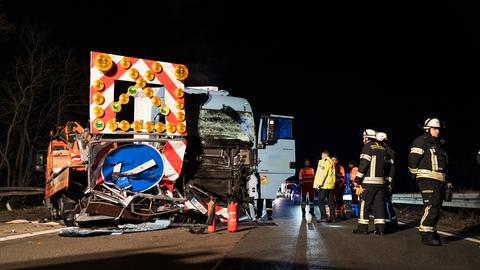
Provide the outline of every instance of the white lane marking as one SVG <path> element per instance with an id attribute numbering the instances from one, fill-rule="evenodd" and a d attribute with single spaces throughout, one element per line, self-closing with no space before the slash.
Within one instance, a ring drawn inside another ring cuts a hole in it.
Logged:
<path id="1" fill-rule="evenodd" d="M 460 235 L 450 233 L 446 232 L 440 231 L 437 230 L 437 233 L 441 234 L 441 235 L 457 237 L 458 238 L 473 242 L 479 244 L 480 244 L 480 240 L 479 239 L 475 239 L 470 237 L 464 237 Z M 398 222 L 399 224 L 406 225 L 406 223 L 400 222 Z M 414 227 L 418 229 L 418 226 L 416 226 Z"/>
<path id="2" fill-rule="evenodd" d="M 54 229 L 48 230 L 35 232 L 22 234 L 15 235 L 3 237 L 0 238 L 0 242 L 5 241 L 18 239 L 30 237 L 40 235 L 54 233 L 56 233 L 65 228 L 56 228 L 58 229 Z"/>

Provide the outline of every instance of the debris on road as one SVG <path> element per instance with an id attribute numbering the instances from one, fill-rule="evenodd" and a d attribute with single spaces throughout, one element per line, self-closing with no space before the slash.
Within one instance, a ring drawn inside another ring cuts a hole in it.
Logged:
<path id="1" fill-rule="evenodd" d="M 60 231 L 59 236 L 66 237 L 86 237 L 104 235 L 117 235 L 125 233 L 130 233 L 152 231 L 159 230 L 167 228 L 171 224 L 171 220 L 157 220 L 154 222 L 147 222 L 139 224 L 126 224 L 120 225 L 116 228 L 108 228 L 86 229 L 81 229 L 76 227 L 70 228 L 66 228 Z"/>
<path id="2" fill-rule="evenodd" d="M 10 224 L 24 224 L 29 223 L 31 222 L 25 219 L 15 219 L 17 220 L 12 220 L 5 223 Z"/>

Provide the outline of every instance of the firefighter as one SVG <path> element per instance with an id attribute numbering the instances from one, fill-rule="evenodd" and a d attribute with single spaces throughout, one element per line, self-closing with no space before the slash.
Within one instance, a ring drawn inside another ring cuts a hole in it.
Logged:
<path id="1" fill-rule="evenodd" d="M 335 222 L 335 211 L 334 204 L 333 191 L 335 184 L 335 171 L 332 160 L 329 156 L 328 150 L 322 151 L 322 159 L 318 163 L 317 170 L 315 174 L 314 183 L 313 187 L 316 189 L 320 189 L 318 197 L 319 207 L 321 215 L 319 222 Z M 325 201 L 326 197 L 328 200 L 329 214 L 328 219 L 326 212 Z"/>
<path id="2" fill-rule="evenodd" d="M 336 178 L 334 192 L 334 197 L 336 208 L 335 207 L 336 217 L 337 219 L 341 217 L 344 221 L 346 218 L 346 210 L 344 204 L 343 197 L 344 191 L 346 184 L 346 178 L 345 171 L 344 167 L 339 164 L 337 156 L 333 156 L 332 159 L 335 169 L 336 174 Z"/>
<path id="3" fill-rule="evenodd" d="M 437 246 L 441 245 L 440 238 L 436 230 L 436 225 L 438 221 L 443 198 L 442 199 L 443 189 L 447 186 L 451 189 L 451 184 L 446 182 L 446 168 L 448 164 L 448 156 L 439 137 L 440 129 L 445 127 L 438 118 L 427 118 L 422 126 L 424 134 L 419 136 L 414 140 L 410 151 L 408 163 L 412 178 L 416 179 L 417 185 L 421 192 L 424 206 L 424 213 L 420 222 L 419 230 L 423 244 Z"/>
<path id="4" fill-rule="evenodd" d="M 395 173 L 395 166 L 394 162 L 395 158 L 395 153 L 389 144 L 389 141 L 386 133 L 382 132 L 377 132 L 376 137 L 380 144 L 384 146 L 386 151 L 385 170 L 385 189 L 386 193 L 385 210 L 385 223 L 387 232 L 391 232 L 395 230 L 398 226 L 398 222 L 395 210 L 393 206 L 392 199 L 393 181 Z"/>
<path id="5" fill-rule="evenodd" d="M 385 210 L 384 206 L 385 198 L 385 187 L 384 172 L 386 152 L 385 148 L 376 140 L 376 132 L 371 129 L 366 129 L 363 133 L 363 141 L 364 145 L 360 157 L 360 164 L 355 180 L 356 184 L 360 186 L 360 190 L 364 189 L 360 196 L 360 210 L 357 229 L 353 230 L 353 233 L 364 234 L 368 234 L 369 216 L 369 209 L 373 208 L 374 221 L 375 229 L 374 233 L 377 235 L 383 235 L 385 232 Z"/>
<path id="6" fill-rule="evenodd" d="M 306 159 L 304 162 L 304 166 L 299 172 L 299 183 L 301 188 L 302 200 L 301 207 L 302 213 L 302 217 L 304 217 L 306 212 L 305 208 L 306 208 L 307 193 L 308 193 L 309 209 L 309 213 L 314 217 L 314 197 L 313 184 L 315 173 L 314 169 L 311 167 L 310 160 Z"/>
<path id="7" fill-rule="evenodd" d="M 358 217 L 358 197 L 355 191 L 355 186 L 356 186 L 355 182 L 355 178 L 358 171 L 358 167 L 354 161 L 350 161 L 352 162 L 349 162 L 349 171 L 350 183 L 350 187 L 352 199 L 352 207 L 353 215 L 354 217 Z"/>

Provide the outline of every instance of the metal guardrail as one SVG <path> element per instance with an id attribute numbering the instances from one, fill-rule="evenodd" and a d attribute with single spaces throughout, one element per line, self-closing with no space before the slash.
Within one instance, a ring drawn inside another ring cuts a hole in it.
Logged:
<path id="1" fill-rule="evenodd" d="M 36 195 L 44 193 L 45 188 L 33 187 L 0 187 L 0 197 L 13 196 L 19 196 Z"/>
<path id="2" fill-rule="evenodd" d="M 444 201 L 442 205 L 447 207 L 468 208 L 473 208 L 480 209 L 480 193 L 453 193 L 452 202 L 446 202 Z M 416 193 L 414 194 L 393 194 L 392 199 L 393 203 L 404 204 L 408 204 L 423 205 L 423 201 L 420 193 Z"/>

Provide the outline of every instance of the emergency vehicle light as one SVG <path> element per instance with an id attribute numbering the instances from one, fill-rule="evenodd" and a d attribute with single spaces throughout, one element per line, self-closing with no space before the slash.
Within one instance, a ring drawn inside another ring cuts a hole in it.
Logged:
<path id="1" fill-rule="evenodd" d="M 163 69 L 162 65 L 158 62 L 154 62 L 152 66 L 153 71 L 157 73 L 160 73 Z"/>
<path id="2" fill-rule="evenodd" d="M 186 79 L 188 77 L 189 71 L 188 73 L 188 69 L 185 65 L 181 64 L 179 64 L 175 67 L 174 74 L 174 75 L 177 79 L 178 80 L 182 81 Z"/>
<path id="3" fill-rule="evenodd" d="M 121 111 L 121 104 L 118 102 L 112 102 L 111 107 L 114 112 L 117 113 Z"/>
<path id="4" fill-rule="evenodd" d="M 110 120 L 107 123 L 107 127 L 112 131 L 116 131 L 118 127 L 118 124 L 116 120 L 114 119 Z"/>
<path id="5" fill-rule="evenodd" d="M 140 132 L 142 130 L 143 126 L 142 122 L 137 120 L 136 120 L 132 123 L 132 127 L 135 132 Z"/>
<path id="6" fill-rule="evenodd" d="M 155 77 L 154 73 L 152 71 L 148 70 L 147 71 L 146 70 L 144 74 L 145 78 L 149 81 L 152 81 Z"/>
<path id="7" fill-rule="evenodd" d="M 127 131 L 130 129 L 130 125 L 128 121 L 124 120 L 122 120 L 119 125 L 119 126 L 121 130 L 126 132 Z"/>
<path id="8" fill-rule="evenodd" d="M 93 110 L 94 115 L 97 117 L 103 117 L 104 113 L 104 110 L 99 106 L 95 106 Z"/>
<path id="9" fill-rule="evenodd" d="M 103 104 L 105 100 L 103 95 L 99 93 L 97 93 L 93 96 L 93 100 L 97 105 L 101 105 Z"/>
<path id="10" fill-rule="evenodd" d="M 94 83 L 93 87 L 98 91 L 100 91 L 104 90 L 104 86 L 105 86 L 103 81 L 99 79 L 97 80 L 95 80 Z"/>
<path id="11" fill-rule="evenodd" d="M 150 98 L 151 101 L 153 106 L 160 107 L 162 103 L 162 102 L 161 98 L 157 97 L 158 96 L 154 96 Z"/>
<path id="12" fill-rule="evenodd" d="M 168 123 L 166 127 L 167 131 L 171 133 L 174 133 L 176 130 L 176 126 L 170 123 Z"/>
<path id="13" fill-rule="evenodd" d="M 136 80 L 136 87 L 142 88 L 146 86 L 146 82 L 144 78 L 140 77 Z"/>
<path id="14" fill-rule="evenodd" d="M 170 109 L 165 105 L 162 105 L 160 108 L 160 112 L 161 114 L 166 116 L 167 115 L 170 113 Z"/>
<path id="15" fill-rule="evenodd" d="M 157 122 L 154 126 L 154 127 L 157 132 L 162 133 L 165 131 L 165 124 L 161 122 Z"/>
<path id="16" fill-rule="evenodd" d="M 124 57 L 125 58 L 122 58 L 120 62 L 120 66 L 125 69 L 126 69 L 130 68 L 131 64 L 130 60 L 128 58 Z"/>
<path id="17" fill-rule="evenodd" d="M 129 100 L 129 95 L 128 95 L 124 93 L 120 95 L 119 98 L 119 103 L 122 104 L 128 104 Z"/>
<path id="18" fill-rule="evenodd" d="M 176 116 L 177 120 L 180 120 L 178 121 L 183 122 L 185 119 L 185 115 L 182 111 L 178 111 L 175 116 Z"/>
<path id="19" fill-rule="evenodd" d="M 154 124 L 150 121 L 148 121 L 144 123 L 144 129 L 148 132 L 150 133 L 153 132 L 154 128 Z"/>
<path id="20" fill-rule="evenodd" d="M 177 131 L 180 133 L 185 133 L 186 131 L 186 127 L 183 123 L 179 123 L 178 125 L 177 123 Z"/>
<path id="21" fill-rule="evenodd" d="M 177 98 L 182 98 L 184 95 L 184 90 L 180 88 L 178 88 L 175 90 L 175 94 Z"/>
<path id="22" fill-rule="evenodd" d="M 183 101 L 177 101 L 176 100 L 175 105 L 178 110 L 182 110 L 184 108 L 184 104 Z"/>
<path id="23" fill-rule="evenodd" d="M 99 119 L 94 122 L 94 127 L 98 130 L 100 131 L 104 129 L 104 124 L 102 120 Z"/>
<path id="24" fill-rule="evenodd" d="M 127 94 L 131 96 L 135 96 L 137 92 L 137 90 L 135 86 L 130 86 L 128 89 Z"/>
<path id="25" fill-rule="evenodd" d="M 108 54 L 101 53 L 97 55 L 95 59 L 95 65 L 101 72 L 105 73 L 109 71 L 112 67 L 113 66 L 113 62 L 111 58 Z"/>
<path id="26" fill-rule="evenodd" d="M 153 96 L 153 89 L 149 87 L 147 87 L 143 89 L 144 96 L 150 98 Z"/>
<path id="27" fill-rule="evenodd" d="M 129 71 L 129 76 L 133 79 L 137 79 L 139 75 L 139 73 L 137 69 L 133 68 L 132 67 Z"/>

